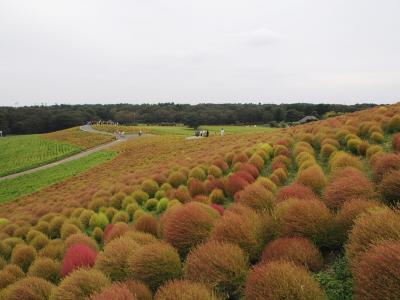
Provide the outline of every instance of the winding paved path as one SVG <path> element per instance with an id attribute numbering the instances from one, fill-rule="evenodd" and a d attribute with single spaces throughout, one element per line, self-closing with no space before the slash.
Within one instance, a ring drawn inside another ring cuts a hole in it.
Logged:
<path id="1" fill-rule="evenodd" d="M 6 176 L 0 177 L 0 180 L 11 179 L 19 177 L 26 174 L 34 173 L 40 170 L 46 169 L 62 164 L 66 162 L 71 161 L 87 156 L 91 154 L 111 147 L 119 143 L 138 137 L 138 134 L 132 134 L 123 136 L 106 132 L 96 130 L 89 125 L 85 125 L 80 127 L 81 130 L 85 131 L 99 134 L 103 134 L 115 136 L 116 140 L 106 143 L 100 145 L 78 153 L 57 161 L 37 167 L 17 173 L 11 174 Z"/>

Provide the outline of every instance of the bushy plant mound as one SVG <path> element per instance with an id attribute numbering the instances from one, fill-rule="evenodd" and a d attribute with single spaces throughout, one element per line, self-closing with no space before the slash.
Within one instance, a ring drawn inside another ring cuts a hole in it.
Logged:
<path id="1" fill-rule="evenodd" d="M 107 225 L 104 230 L 103 237 L 104 243 L 106 244 L 115 239 L 121 236 L 126 232 L 129 230 L 129 226 L 125 223 L 121 222 L 113 224 L 111 224 Z"/>
<path id="2" fill-rule="evenodd" d="M 229 177 L 226 186 L 226 191 L 229 195 L 233 197 L 237 192 L 243 189 L 248 185 L 249 185 L 251 180 L 247 179 L 243 176 L 243 172 L 242 171 L 242 176 L 239 174 L 235 173 L 230 176 Z"/>
<path id="3" fill-rule="evenodd" d="M 126 279 L 129 277 L 129 268 L 127 264 L 127 261 L 130 255 L 136 251 L 139 247 L 139 244 L 132 239 L 124 236 L 116 239 L 107 244 L 104 248 L 104 251 L 99 253 L 95 264 L 95 268 L 100 270 L 114 281 L 118 281 Z"/>
<path id="4" fill-rule="evenodd" d="M 262 216 L 252 209 L 248 207 L 238 204 L 234 204 L 227 210 L 222 218 L 217 222 L 211 235 L 211 239 L 219 241 L 229 242 L 240 246 L 249 257 L 252 262 L 258 259 L 266 241 L 270 240 L 275 236 L 274 227 L 266 227 Z"/>
<path id="5" fill-rule="evenodd" d="M 397 152 L 400 152 L 400 133 L 399 133 L 392 135 L 392 145 L 393 149 Z"/>
<path id="6" fill-rule="evenodd" d="M 348 242 L 346 246 L 346 254 L 352 266 L 357 265 L 364 253 L 374 246 L 383 241 L 387 240 L 400 241 L 400 214 L 398 211 L 394 211 L 388 208 L 378 208 L 362 215 L 358 218 L 356 220 L 352 230 L 349 235 Z"/>
<path id="7" fill-rule="evenodd" d="M 310 188 L 311 189 L 316 193 L 321 193 L 326 184 L 326 180 L 325 176 L 321 167 L 317 165 L 313 165 L 299 172 L 296 179 L 296 182 Z"/>
<path id="8" fill-rule="evenodd" d="M 400 202 L 400 170 L 395 170 L 397 171 L 392 171 L 384 175 L 382 181 L 379 183 L 378 188 L 379 193 L 381 194 L 384 199 L 385 202 L 390 205 L 394 205 Z"/>
<path id="9" fill-rule="evenodd" d="M 297 236 L 307 238 L 314 242 L 318 247 L 336 247 L 336 242 L 333 230 L 334 226 L 334 217 L 326 206 L 319 200 L 314 199 L 304 200 L 290 199 L 277 205 L 277 213 L 280 226 L 279 232 L 282 236 L 291 237 Z"/>
<path id="10" fill-rule="evenodd" d="M 317 283 L 304 268 L 297 266 L 290 262 L 281 261 L 277 262 L 272 262 L 256 266 L 249 274 L 246 281 L 245 300 L 284 299 L 325 300 L 326 296 Z"/>
<path id="11" fill-rule="evenodd" d="M 162 227 L 163 239 L 165 240 L 176 248 L 181 256 L 185 257 L 191 248 L 199 244 L 208 238 L 212 230 L 218 214 L 212 214 L 207 206 L 203 204 L 195 202 L 192 202 L 176 208 L 164 216 L 164 219 L 162 223 Z"/>
<path id="12" fill-rule="evenodd" d="M 323 259 L 321 254 L 317 247 L 313 243 L 308 240 L 304 238 L 296 237 L 290 238 L 279 238 L 268 243 L 263 252 L 262 257 L 262 262 L 279 261 L 290 261 L 298 265 L 305 267 L 311 271 L 316 272 L 322 268 L 323 264 Z"/>
<path id="13" fill-rule="evenodd" d="M 12 252 L 11 259 L 11 263 L 20 266 L 24 272 L 26 272 L 35 259 L 37 255 L 37 251 L 36 250 L 33 246 L 25 245 L 16 245 Z"/>
<path id="14" fill-rule="evenodd" d="M 348 167 L 352 167 L 356 169 L 360 170 L 364 169 L 362 163 L 357 157 L 342 151 L 339 151 L 330 157 L 329 162 L 329 167 L 331 171 L 334 171 L 338 169 Z"/>
<path id="15" fill-rule="evenodd" d="M 167 283 L 159 288 L 155 296 L 155 300 L 191 300 L 195 299 L 200 300 L 216 300 L 218 299 L 214 293 L 206 286 L 202 284 L 197 282 L 193 282 L 186 280 L 175 280 Z"/>
<path id="16" fill-rule="evenodd" d="M 135 299 L 146 300 L 152 300 L 153 296 L 151 291 L 143 282 L 135 280 L 126 280 L 128 281 L 124 281 L 120 282 L 123 283 L 130 291 L 135 298 Z"/>
<path id="17" fill-rule="evenodd" d="M 22 269 L 18 266 L 13 264 L 10 264 L 6 266 L 0 271 L 0 289 L 6 288 L 9 285 L 19 280 L 25 276 L 25 274 Z"/>
<path id="18" fill-rule="evenodd" d="M 60 278 L 61 268 L 61 264 L 57 261 L 47 257 L 38 257 L 29 268 L 28 273 L 29 276 L 39 277 L 51 282 L 57 284 Z"/>
<path id="19" fill-rule="evenodd" d="M 90 248 L 94 251 L 97 252 L 98 250 L 98 246 L 96 242 L 91 238 L 84 234 L 80 233 L 76 234 L 74 234 L 68 237 L 65 241 L 65 245 L 67 249 L 72 246 L 79 245 L 85 245 Z"/>
<path id="20" fill-rule="evenodd" d="M 253 184 L 246 186 L 243 191 L 242 190 L 236 198 L 238 203 L 245 205 L 254 209 L 261 212 L 267 211 L 271 210 L 274 204 L 273 199 L 274 197 L 272 193 L 268 190 L 260 183 L 253 183 Z"/>
<path id="21" fill-rule="evenodd" d="M 29 276 L 14 283 L 9 286 L 4 290 L 0 294 L 0 299 L 15 300 L 29 299 L 30 300 L 38 300 L 49 299 L 52 289 L 56 287 L 49 282 L 42 278 L 34 277 Z"/>
<path id="22" fill-rule="evenodd" d="M 170 245 L 164 242 L 154 242 L 140 247 L 132 254 L 128 257 L 128 270 L 130 278 L 142 281 L 154 291 L 160 286 L 166 282 L 180 277 L 182 273 L 181 262 L 177 251 Z"/>
<path id="23" fill-rule="evenodd" d="M 383 179 L 384 175 L 392 171 L 399 170 L 400 170 L 400 156 L 399 154 L 389 153 L 383 153 L 381 154 L 377 154 L 374 158 L 374 159 L 372 163 L 372 170 L 374 179 L 376 182 L 380 182 Z"/>
<path id="24" fill-rule="evenodd" d="M 352 175 L 350 175 L 351 170 L 349 173 L 344 172 L 343 176 L 335 175 L 333 180 L 326 186 L 324 193 L 323 201 L 329 208 L 334 209 L 338 209 L 345 203 L 349 200 L 357 197 L 361 197 L 367 199 L 373 199 L 376 195 L 373 183 L 360 173 L 354 171 Z M 342 172 L 338 172 L 339 175 Z"/>
<path id="25" fill-rule="evenodd" d="M 354 267 L 353 273 L 354 279 L 354 299 L 366 300 L 385 299 L 400 299 L 400 241 L 386 241 L 371 248 L 363 255 L 358 263 Z"/>
<path id="26" fill-rule="evenodd" d="M 110 285 L 111 283 L 107 276 L 104 275 L 101 271 L 94 269 L 77 269 L 71 273 L 60 282 L 59 286 L 52 291 L 51 299 L 54 300 L 85 299 L 86 297 L 90 297 L 93 293 L 99 292 L 106 286 Z"/>
<path id="27" fill-rule="evenodd" d="M 240 247 L 234 244 L 224 242 L 212 241 L 207 242 L 207 243 L 200 245 L 191 251 L 187 258 L 184 268 L 186 278 L 193 281 L 197 281 L 207 285 L 210 289 L 214 289 L 219 294 L 224 297 L 239 297 L 242 293 L 248 269 L 248 261 L 246 256 Z"/>
<path id="28" fill-rule="evenodd" d="M 66 250 L 62 263 L 61 272 L 61 276 L 65 276 L 77 269 L 85 267 L 88 268 L 92 267 L 95 263 L 97 254 L 94 250 L 87 246 L 83 244 L 78 244 L 70 247 Z"/>
<path id="29" fill-rule="evenodd" d="M 130 291 L 127 286 L 122 283 L 114 283 L 104 288 L 99 292 L 94 294 L 93 293 L 89 300 L 112 300 L 110 299 L 117 300 L 137 300 L 134 296 Z"/>
<path id="30" fill-rule="evenodd" d="M 150 214 L 145 214 L 147 215 L 142 216 L 135 221 L 134 226 L 135 230 L 146 233 L 152 234 L 153 236 L 157 236 L 158 232 L 158 223 L 154 216 Z"/>
<path id="31" fill-rule="evenodd" d="M 128 237 L 140 245 L 143 245 L 157 241 L 157 239 L 154 235 L 147 233 L 139 231 L 132 230 L 128 230 L 123 236 L 124 237 Z"/>
<path id="32" fill-rule="evenodd" d="M 312 189 L 301 184 L 297 183 L 293 183 L 293 184 L 283 187 L 279 190 L 275 199 L 277 203 L 284 201 L 290 198 L 305 199 L 312 199 L 317 198 L 316 194 L 314 193 Z"/>

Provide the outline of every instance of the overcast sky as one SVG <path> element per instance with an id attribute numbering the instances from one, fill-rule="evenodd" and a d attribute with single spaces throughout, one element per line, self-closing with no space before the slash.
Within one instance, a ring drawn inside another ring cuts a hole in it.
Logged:
<path id="1" fill-rule="evenodd" d="M 137 103 L 178 102 L 183 103 L 216 102 L 251 102 L 274 103 L 303 102 L 354 103 L 361 102 L 390 103 L 400 101 L 400 0 L 200 0 L 196 1 L 178 0 L 0 0 L 0 105 L 28 105 L 44 103 Z"/>

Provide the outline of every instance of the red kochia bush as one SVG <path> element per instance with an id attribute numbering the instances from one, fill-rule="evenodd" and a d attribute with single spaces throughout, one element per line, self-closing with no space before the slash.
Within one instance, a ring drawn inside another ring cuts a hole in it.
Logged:
<path id="1" fill-rule="evenodd" d="M 129 226 L 126 223 L 120 222 L 113 224 L 108 224 L 105 228 L 103 235 L 104 243 L 106 244 L 112 240 L 123 235 L 123 234 L 129 230 Z"/>
<path id="2" fill-rule="evenodd" d="M 359 263 L 355 265 L 353 273 L 354 283 L 354 300 L 392 299 L 400 299 L 400 241 L 386 241 L 373 247 L 363 255 Z"/>
<path id="3" fill-rule="evenodd" d="M 190 249 L 200 243 L 207 239 L 214 225 L 214 223 L 218 216 L 218 212 L 204 204 L 192 202 L 176 208 L 175 208 L 167 214 L 163 216 L 162 227 L 163 239 L 165 240 L 176 248 L 181 256 L 186 256 Z"/>
<path id="4" fill-rule="evenodd" d="M 157 220 L 153 215 L 149 214 L 145 214 L 136 220 L 134 224 L 134 228 L 138 231 L 147 233 L 152 234 L 152 235 L 157 237 L 158 231 L 158 224 Z"/>
<path id="5" fill-rule="evenodd" d="M 322 300 L 326 299 L 326 296 L 317 283 L 304 268 L 297 266 L 291 262 L 284 262 L 272 262 L 265 264 L 261 264 L 255 267 L 249 274 L 246 281 L 245 300 L 257 300 L 272 299 L 276 300 L 281 299 L 297 299 Z"/>
<path id="6" fill-rule="evenodd" d="M 345 202 L 353 198 L 357 197 L 361 197 L 366 199 L 370 199 L 374 198 L 376 194 L 374 190 L 374 185 L 366 177 L 361 174 L 354 173 L 354 175 L 350 176 L 338 177 L 327 185 L 325 189 L 324 194 L 323 201 L 329 208 L 333 209 L 337 209 L 341 207 Z"/>
<path id="7" fill-rule="evenodd" d="M 380 154 L 377 154 L 374 158 L 372 165 L 373 177 L 376 182 L 380 182 L 385 174 L 386 174 L 392 171 L 399 170 L 400 170 L 400 155 L 392 153 L 384 153 Z"/>
<path id="8" fill-rule="evenodd" d="M 252 184 L 245 187 L 243 191 L 239 192 L 238 197 L 236 197 L 238 203 L 248 206 L 256 210 L 261 211 L 267 211 L 272 209 L 273 205 L 273 194 L 268 190 L 261 184 L 256 182 Z"/>
<path id="9" fill-rule="evenodd" d="M 97 254 L 94 250 L 87 246 L 82 244 L 83 245 L 73 245 L 67 249 L 62 262 L 61 272 L 62 276 L 65 276 L 76 269 L 82 267 L 92 267 L 95 263 Z"/>
<path id="10" fill-rule="evenodd" d="M 249 185 L 249 181 L 248 181 L 242 177 L 235 173 L 230 176 L 229 176 L 228 180 L 226 184 L 226 191 L 230 196 L 234 196 L 236 192 L 237 192 L 243 189 L 248 185 Z"/>
<path id="11" fill-rule="evenodd" d="M 310 188 L 298 183 L 294 183 L 292 184 L 284 187 L 279 190 L 277 195 L 276 198 L 276 202 L 281 202 L 291 198 L 304 199 L 302 200 L 309 199 L 314 199 L 318 197 L 315 194 Z"/>
<path id="12" fill-rule="evenodd" d="M 204 195 L 205 193 L 205 186 L 203 182 L 197 179 L 190 179 L 189 184 L 189 191 L 191 196 L 193 197 L 197 195 Z"/>
<path id="13" fill-rule="evenodd" d="M 257 178 L 259 175 L 259 171 L 253 164 L 249 163 L 244 163 L 240 165 L 240 169 L 238 170 L 246 172 L 252 175 L 253 178 Z"/>
<path id="14" fill-rule="evenodd" d="M 307 239 L 299 237 L 293 237 L 291 238 L 279 238 L 267 244 L 263 252 L 262 257 L 262 262 L 279 261 L 291 261 L 297 265 L 305 267 L 314 272 L 318 272 L 322 268 L 323 264 L 323 259 L 321 254 L 314 244 Z"/>
<path id="15" fill-rule="evenodd" d="M 223 215 L 224 214 L 224 210 L 225 210 L 223 206 L 221 205 L 212 203 L 211 205 L 210 203 L 210 207 L 211 207 L 217 211 L 220 215 Z"/>
<path id="16" fill-rule="evenodd" d="M 184 267 L 185 277 L 190 280 L 200 282 L 208 286 L 209 288 L 214 290 L 224 298 L 241 296 L 248 268 L 248 260 L 239 246 L 230 243 L 210 241 L 192 250 L 188 256 Z"/>

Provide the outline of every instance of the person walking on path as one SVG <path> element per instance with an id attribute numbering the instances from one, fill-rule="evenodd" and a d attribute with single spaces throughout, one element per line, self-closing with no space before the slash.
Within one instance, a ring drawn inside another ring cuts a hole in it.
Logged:
<path id="1" fill-rule="evenodd" d="M 220 134 L 221 132 L 221 136 L 224 136 L 224 129 L 222 127 Z"/>

